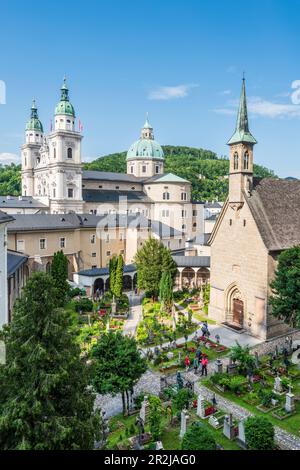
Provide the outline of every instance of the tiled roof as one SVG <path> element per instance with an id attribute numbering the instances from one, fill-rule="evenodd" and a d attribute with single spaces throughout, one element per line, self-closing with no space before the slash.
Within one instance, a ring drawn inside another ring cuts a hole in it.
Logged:
<path id="1" fill-rule="evenodd" d="M 26 196 L 1 196 L 0 194 L 0 208 L 4 209 L 7 208 L 14 208 L 18 207 L 23 208 L 47 208 L 47 206 L 36 199 L 32 197 Z"/>
<path id="2" fill-rule="evenodd" d="M 109 268 L 107 267 L 103 267 L 105 268 L 95 268 L 84 270 L 78 272 L 79 275 L 92 277 L 97 276 L 105 275 L 109 275 Z M 124 274 L 137 271 L 136 270 L 136 268 L 135 264 L 124 265 Z"/>
<path id="3" fill-rule="evenodd" d="M 84 170 L 82 174 L 82 179 L 85 180 L 92 180 L 115 181 L 119 181 L 135 183 L 140 183 L 146 178 L 139 178 L 133 175 L 125 174 L 126 173 L 109 172 L 105 172 L 93 170 Z"/>
<path id="4" fill-rule="evenodd" d="M 83 189 L 82 191 L 84 202 L 99 202 L 103 203 L 108 202 L 119 202 L 121 198 L 127 198 L 127 201 L 139 202 L 153 202 L 146 194 L 141 191 L 127 191 L 111 190 L 89 189 Z"/>
<path id="5" fill-rule="evenodd" d="M 210 267 L 210 256 L 178 256 L 174 255 L 176 256 L 172 256 L 178 267 Z"/>
<path id="6" fill-rule="evenodd" d="M 14 220 L 14 217 L 11 216 L 0 210 L 0 224 L 2 223 L 6 223 L 10 222 Z"/>
<path id="7" fill-rule="evenodd" d="M 266 178 L 262 179 L 255 178 L 252 192 L 250 197 L 245 196 L 262 238 L 268 250 L 273 251 L 286 249 L 295 245 L 300 245 L 300 180 L 287 180 Z"/>

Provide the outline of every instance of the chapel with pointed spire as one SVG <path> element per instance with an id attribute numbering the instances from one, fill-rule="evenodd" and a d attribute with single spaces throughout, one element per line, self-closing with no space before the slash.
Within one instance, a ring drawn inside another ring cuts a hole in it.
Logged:
<path id="1" fill-rule="evenodd" d="M 253 179 L 253 147 L 257 142 L 249 130 L 249 126 L 246 95 L 245 78 L 242 78 L 242 87 L 235 130 L 234 133 L 227 143 L 230 148 L 230 160 L 229 183 L 229 201 L 232 203 L 239 203 L 242 199 L 242 192 L 245 191 L 248 195 L 251 190 Z"/>

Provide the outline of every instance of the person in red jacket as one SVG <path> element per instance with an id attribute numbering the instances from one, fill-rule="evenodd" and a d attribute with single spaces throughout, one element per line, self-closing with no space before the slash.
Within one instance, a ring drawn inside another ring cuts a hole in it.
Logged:
<path id="1" fill-rule="evenodd" d="M 206 355 L 203 355 L 201 362 L 202 369 L 201 371 L 201 375 L 202 377 L 205 373 L 205 376 L 207 376 L 207 371 L 208 359 Z"/>
<path id="2" fill-rule="evenodd" d="M 188 371 L 190 366 L 190 360 L 188 355 L 186 355 L 184 363 L 185 363 L 186 371 Z"/>

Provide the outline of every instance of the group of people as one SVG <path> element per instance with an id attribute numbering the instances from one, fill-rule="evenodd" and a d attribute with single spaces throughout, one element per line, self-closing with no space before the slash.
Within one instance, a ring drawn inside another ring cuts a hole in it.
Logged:
<path id="1" fill-rule="evenodd" d="M 194 373 L 196 374 L 198 373 L 198 369 L 201 368 L 201 376 L 205 375 L 206 377 L 207 375 L 208 358 L 207 354 L 203 353 L 202 352 L 200 348 L 199 347 L 196 351 L 195 356 L 193 362 Z M 186 371 L 189 371 L 191 366 L 191 361 L 188 354 L 187 354 L 184 361 L 186 369 Z"/>

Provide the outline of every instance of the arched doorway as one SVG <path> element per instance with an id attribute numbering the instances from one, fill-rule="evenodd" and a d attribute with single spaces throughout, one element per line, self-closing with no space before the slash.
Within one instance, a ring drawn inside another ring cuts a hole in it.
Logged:
<path id="1" fill-rule="evenodd" d="M 104 288 L 104 280 L 101 278 L 99 278 L 95 280 L 93 288 L 93 294 L 95 295 L 97 290 L 100 290 L 98 291 L 103 292 Z"/>
<path id="2" fill-rule="evenodd" d="M 210 277 L 210 273 L 209 269 L 205 268 L 199 268 L 197 272 L 197 285 L 198 287 L 202 285 L 203 284 L 207 284 L 209 281 Z"/>
<path id="3" fill-rule="evenodd" d="M 105 282 L 105 288 L 106 292 L 108 290 L 110 290 L 110 281 L 109 277 L 108 277 Z"/>
<path id="4" fill-rule="evenodd" d="M 123 275 L 123 289 L 124 291 L 128 291 L 132 290 L 132 279 L 130 275 Z"/>
<path id="5" fill-rule="evenodd" d="M 227 322 L 238 328 L 243 328 L 244 324 L 244 301 L 242 296 L 239 290 L 235 285 L 228 291 L 227 306 Z"/>

